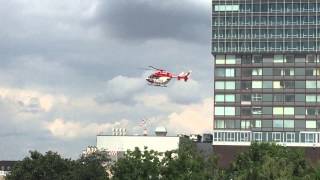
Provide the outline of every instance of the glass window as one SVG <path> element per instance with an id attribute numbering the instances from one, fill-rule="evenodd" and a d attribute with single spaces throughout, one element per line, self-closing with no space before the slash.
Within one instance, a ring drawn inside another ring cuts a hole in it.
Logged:
<path id="1" fill-rule="evenodd" d="M 287 115 L 294 115 L 294 107 L 285 107 L 284 110 L 284 114 Z"/>
<path id="2" fill-rule="evenodd" d="M 316 127 L 316 120 L 307 120 L 306 123 L 306 128 L 313 129 L 317 128 Z"/>
<path id="3" fill-rule="evenodd" d="M 283 55 L 274 55 L 274 63 L 283 63 Z"/>
<path id="4" fill-rule="evenodd" d="M 261 115 L 262 113 L 262 107 L 253 107 L 252 110 L 252 115 Z"/>
<path id="5" fill-rule="evenodd" d="M 224 102 L 224 95 L 215 95 L 215 102 Z"/>
<path id="6" fill-rule="evenodd" d="M 224 114 L 224 107 L 215 107 L 215 115 L 219 115 L 223 116 Z"/>
<path id="7" fill-rule="evenodd" d="M 233 120 L 225 120 L 225 128 L 231 129 L 235 128 L 235 121 Z"/>
<path id="8" fill-rule="evenodd" d="M 235 100 L 235 95 L 233 94 L 229 94 L 225 95 L 225 101 L 228 102 L 234 102 Z"/>
<path id="9" fill-rule="evenodd" d="M 252 88 L 262 88 L 262 81 L 252 81 Z"/>
<path id="10" fill-rule="evenodd" d="M 282 81 L 273 81 L 273 87 L 274 89 L 278 89 L 283 88 L 283 84 L 284 85 Z"/>
<path id="11" fill-rule="evenodd" d="M 218 77 L 225 77 L 225 69 L 223 68 L 216 68 L 215 71 L 216 73 L 214 74 Z"/>
<path id="12" fill-rule="evenodd" d="M 241 101 L 251 101 L 251 95 L 249 94 L 242 94 L 241 97 Z"/>
<path id="13" fill-rule="evenodd" d="M 226 64 L 236 64 L 236 56 L 234 55 L 227 55 L 226 58 Z"/>
<path id="14" fill-rule="evenodd" d="M 226 72 L 226 77 L 234 77 L 234 69 L 232 68 L 227 68 L 225 74 Z"/>
<path id="15" fill-rule="evenodd" d="M 241 127 L 242 129 L 246 129 L 250 128 L 250 124 L 251 124 L 249 120 L 242 120 L 241 123 Z"/>
<path id="16" fill-rule="evenodd" d="M 307 107 L 309 108 L 306 108 L 306 115 L 315 116 L 319 113 L 318 112 L 317 109 L 311 107 Z"/>
<path id="17" fill-rule="evenodd" d="M 215 84 L 215 89 L 224 89 L 225 87 L 225 82 L 223 81 L 216 81 Z"/>
<path id="18" fill-rule="evenodd" d="M 283 107 L 273 107 L 273 114 L 276 115 L 283 115 Z"/>
<path id="19" fill-rule="evenodd" d="M 219 12 L 220 11 L 239 11 L 240 7 L 239 5 L 215 5 L 215 11 Z"/>
<path id="20" fill-rule="evenodd" d="M 295 95 L 293 94 L 288 94 L 286 95 L 285 96 L 285 102 L 294 102 L 295 100 Z"/>
<path id="21" fill-rule="evenodd" d="M 235 89 L 235 81 L 225 81 L 227 82 L 221 81 L 216 81 L 215 84 L 215 89 L 220 89 L 218 90 L 226 89 L 228 90 Z"/>
<path id="22" fill-rule="evenodd" d="M 225 64 L 225 56 L 223 55 L 217 55 L 216 58 L 215 62 L 217 63 L 215 64 Z"/>
<path id="23" fill-rule="evenodd" d="M 284 120 L 284 128 L 294 128 L 294 120 Z"/>
<path id="24" fill-rule="evenodd" d="M 273 120 L 273 127 L 276 128 L 283 128 L 283 120 Z"/>
<path id="25" fill-rule="evenodd" d="M 220 129 L 225 127 L 224 124 L 224 120 L 214 120 L 215 124 L 215 128 Z"/>
<path id="26" fill-rule="evenodd" d="M 235 81 L 227 81 L 225 84 L 225 89 L 231 90 L 235 89 Z"/>
<path id="27" fill-rule="evenodd" d="M 316 102 L 317 100 L 317 96 L 315 95 L 306 95 L 306 102 Z"/>
<path id="28" fill-rule="evenodd" d="M 282 94 L 274 94 L 273 99 L 274 102 L 283 102 L 284 98 L 284 95 Z"/>
<path id="29" fill-rule="evenodd" d="M 252 75 L 255 76 L 261 76 L 262 74 L 262 68 L 254 68 L 256 69 L 252 69 Z"/>
<path id="30" fill-rule="evenodd" d="M 317 86 L 317 85 L 316 81 L 306 81 L 306 88 L 316 88 Z"/>
<path id="31" fill-rule="evenodd" d="M 262 101 L 262 94 L 252 94 L 252 101 Z"/>
<path id="32" fill-rule="evenodd" d="M 253 127 L 256 128 L 261 128 L 261 120 L 254 120 L 253 123 Z"/>
<path id="33" fill-rule="evenodd" d="M 228 116 L 226 115 L 231 116 L 233 115 L 234 117 L 235 113 L 235 107 L 225 107 L 225 115 Z"/>

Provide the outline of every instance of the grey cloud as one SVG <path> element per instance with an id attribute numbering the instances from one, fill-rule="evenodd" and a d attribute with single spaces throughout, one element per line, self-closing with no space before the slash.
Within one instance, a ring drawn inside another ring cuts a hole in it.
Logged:
<path id="1" fill-rule="evenodd" d="M 203 42 L 207 40 L 209 36 L 210 18 L 210 10 L 196 4 L 195 1 L 167 0 L 145 1 L 147 0 L 110 0 L 102 2 L 98 9 L 98 20 L 103 23 L 106 30 L 125 40 L 143 40 L 141 41 L 152 39 L 175 39 L 184 41 Z"/>

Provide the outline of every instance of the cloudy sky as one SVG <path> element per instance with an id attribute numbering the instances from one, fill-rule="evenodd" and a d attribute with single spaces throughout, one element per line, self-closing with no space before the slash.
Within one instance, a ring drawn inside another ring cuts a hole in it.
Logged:
<path id="1" fill-rule="evenodd" d="M 70 0 L 64 1 L 42 0 L 0 0 L 0 59 L 0 160 L 11 160 L 20 159 L 27 155 L 29 150 L 38 150 L 42 152 L 53 150 L 67 157 L 76 158 L 87 145 L 95 145 L 96 133 L 110 133 L 113 127 L 127 128 L 130 134 L 143 133 L 140 124 L 142 118 L 147 118 L 149 133 L 157 126 L 165 126 L 171 135 L 183 132 L 202 133 L 212 129 L 212 77 L 213 71 L 210 52 L 210 0 Z M 172 81 L 167 88 L 149 87 L 144 79 L 150 72 L 140 69 L 150 65 L 163 68 L 175 72 L 193 70 L 192 78 L 188 83 Z"/>

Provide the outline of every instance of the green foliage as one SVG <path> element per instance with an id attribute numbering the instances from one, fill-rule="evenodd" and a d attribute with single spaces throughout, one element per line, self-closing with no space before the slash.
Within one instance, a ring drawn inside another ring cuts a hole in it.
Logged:
<path id="1" fill-rule="evenodd" d="M 49 151 L 44 155 L 36 151 L 30 151 L 30 157 L 25 158 L 21 161 L 16 164 L 13 168 L 10 175 L 8 175 L 6 179 L 11 180 L 54 180 L 52 179 L 59 180 L 71 179 L 84 180 L 91 180 L 96 179 L 98 180 L 107 179 L 106 171 L 101 164 L 101 159 L 108 160 L 103 155 L 103 158 L 98 155 L 94 154 L 88 157 L 83 157 L 78 160 L 64 159 L 58 154 L 54 152 Z"/>
<path id="2" fill-rule="evenodd" d="M 180 180 L 199 179 L 197 180 L 206 179 L 215 179 L 219 177 L 220 173 L 219 169 L 217 167 L 217 158 L 214 156 L 212 156 L 207 159 L 205 159 L 202 155 L 197 149 L 195 143 L 187 139 L 182 139 L 180 143 L 179 150 L 175 151 L 166 152 L 164 157 L 162 161 L 162 170 L 161 174 L 164 179 Z"/>
<path id="3" fill-rule="evenodd" d="M 233 163 L 229 171 L 229 176 L 231 179 L 246 180 L 254 180 L 259 179 L 263 180 L 274 179 L 309 179 L 311 167 L 310 167 L 305 159 L 303 149 L 297 149 L 289 148 L 273 144 L 265 143 L 253 143 L 247 152 L 241 153 Z"/>
<path id="4" fill-rule="evenodd" d="M 119 159 L 111 168 L 111 174 L 113 175 L 113 179 L 118 180 L 128 180 L 132 179 L 139 180 L 149 179 L 153 180 L 155 179 L 159 179 L 160 171 L 160 161 L 159 157 L 161 154 L 157 152 L 152 150 L 148 151 L 146 147 L 142 153 L 139 149 L 140 148 L 135 148 L 135 150 L 133 151 L 127 151 L 124 158 Z"/>
<path id="5" fill-rule="evenodd" d="M 220 171 L 217 167 L 217 159 L 214 155 L 206 160 L 197 149 L 194 143 L 189 140 L 185 139 L 180 142 L 179 150 L 169 151 L 163 154 L 153 151 L 148 151 L 146 147 L 142 153 L 137 147 L 133 152 L 129 151 L 125 154 L 125 157 L 120 159 L 112 166 L 111 171 L 112 176 L 113 174 L 113 179 L 120 180 L 127 180 L 131 179 L 140 180 L 150 179 L 154 180 L 158 179 L 175 180 L 186 180 L 195 179 L 200 180 L 215 179 L 219 179 L 220 175 L 221 175 Z"/>

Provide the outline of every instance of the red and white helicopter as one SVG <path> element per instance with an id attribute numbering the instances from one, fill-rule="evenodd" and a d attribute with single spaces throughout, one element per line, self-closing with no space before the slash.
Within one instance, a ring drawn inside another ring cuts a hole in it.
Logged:
<path id="1" fill-rule="evenodd" d="M 153 67 L 154 66 L 149 66 L 149 68 L 151 68 L 156 71 L 155 72 L 149 76 L 146 80 L 147 81 L 149 85 L 165 87 L 169 83 L 171 79 L 175 78 L 178 80 L 184 80 L 185 82 L 188 80 L 191 73 L 191 71 L 187 72 L 182 72 L 178 75 L 176 75 L 165 70 Z"/>

